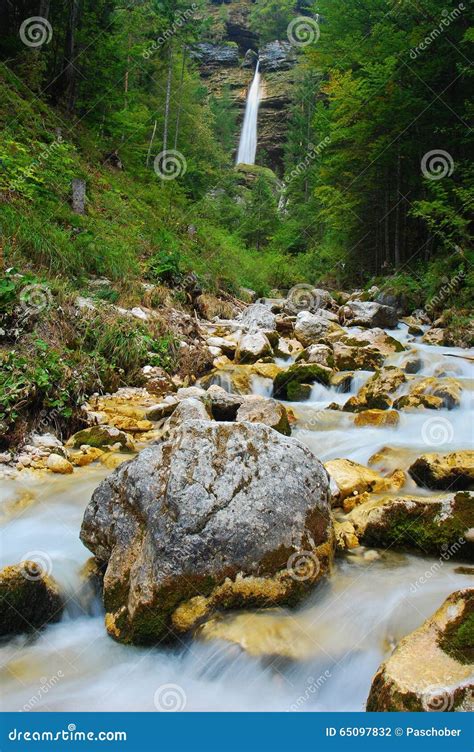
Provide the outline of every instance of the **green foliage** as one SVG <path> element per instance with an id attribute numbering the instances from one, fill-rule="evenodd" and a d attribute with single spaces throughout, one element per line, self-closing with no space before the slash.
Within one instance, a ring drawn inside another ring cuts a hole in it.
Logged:
<path id="1" fill-rule="evenodd" d="M 253 6 L 250 16 L 251 29 L 257 34 L 262 42 L 269 42 L 278 39 L 286 39 L 288 25 L 296 13 L 297 2 L 294 0 L 257 0 Z"/>

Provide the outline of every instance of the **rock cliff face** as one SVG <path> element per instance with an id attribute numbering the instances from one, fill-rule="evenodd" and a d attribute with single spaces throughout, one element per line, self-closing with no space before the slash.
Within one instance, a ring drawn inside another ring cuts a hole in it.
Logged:
<path id="1" fill-rule="evenodd" d="M 262 96 L 259 113 L 257 162 L 279 172 L 282 164 L 289 108 L 293 95 L 296 55 L 294 49 L 287 40 L 281 41 L 276 40 L 259 47 L 257 35 L 251 30 L 249 17 L 252 5 L 251 0 L 238 0 L 231 2 L 216 2 L 210 2 L 210 15 L 213 20 L 212 41 L 198 45 L 193 53 L 201 75 L 210 93 L 219 97 L 227 87 L 240 112 L 239 126 L 243 118 L 248 88 L 251 83 L 256 62 L 259 57 L 262 76 Z"/>

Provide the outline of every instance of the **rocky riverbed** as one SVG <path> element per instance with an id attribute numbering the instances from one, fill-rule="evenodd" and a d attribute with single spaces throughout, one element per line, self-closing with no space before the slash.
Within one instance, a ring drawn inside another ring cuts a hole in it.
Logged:
<path id="1" fill-rule="evenodd" d="M 472 594 L 474 453 L 472 449 L 473 350 L 443 345 L 455 336 L 421 311 L 404 320 L 396 308 L 355 295 L 336 300 L 328 291 L 312 290 L 310 295 L 264 300 L 247 306 L 233 319 L 198 320 L 200 345 L 213 359 L 213 369 L 194 384 L 184 383 L 155 367 L 144 368 L 146 387 L 91 397 L 83 410 L 88 426 L 63 443 L 52 435 L 31 435 L 19 450 L 2 457 L 0 502 L 4 527 L 0 592 L 4 601 L 2 660 L 8 687 L 8 709 L 21 709 L 33 700 L 36 709 L 153 710 L 162 687 L 170 685 L 184 710 L 363 710 L 402 709 L 429 710 L 440 701 L 449 710 L 467 710 L 472 699 Z M 434 655 L 428 672 L 419 645 Z"/>

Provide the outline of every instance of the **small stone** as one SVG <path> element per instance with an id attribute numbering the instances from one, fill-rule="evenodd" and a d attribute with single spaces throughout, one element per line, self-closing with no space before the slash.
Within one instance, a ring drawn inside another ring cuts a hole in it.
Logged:
<path id="1" fill-rule="evenodd" d="M 56 454 L 50 454 L 47 459 L 46 464 L 47 469 L 57 474 L 72 474 L 74 469 L 72 464 L 68 460 L 61 456 Z"/>

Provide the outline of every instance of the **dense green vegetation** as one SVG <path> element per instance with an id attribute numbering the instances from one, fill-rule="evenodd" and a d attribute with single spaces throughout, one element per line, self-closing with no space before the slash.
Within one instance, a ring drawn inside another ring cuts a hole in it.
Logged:
<path id="1" fill-rule="evenodd" d="M 271 170 L 255 169 L 256 177 L 233 170 L 233 156 L 238 132 L 236 107 L 229 87 L 210 97 L 194 56 L 197 42 L 223 40 L 228 9 L 200 0 L 189 6 L 184 0 L 125 2 L 118 0 L 69 0 L 65 3 L 31 0 L 13 4 L 0 0 L 0 300 L 1 330 L 10 332 L 2 346 L 1 421 L 25 404 L 46 405 L 67 416 L 89 391 L 135 381 L 139 367 L 155 353 L 155 361 L 173 369 L 173 339 L 165 324 L 156 332 L 145 325 L 111 317 L 106 304 L 160 306 L 167 297 L 162 290 L 145 300 L 143 280 L 170 288 L 171 300 L 178 307 L 190 301 L 182 282 L 191 270 L 201 291 L 237 294 L 242 285 L 261 295 L 302 282 L 338 287 L 374 284 L 404 296 L 410 309 L 438 296 L 433 313 L 452 305 L 468 308 L 472 286 L 468 216 L 473 203 L 469 87 L 473 77 L 468 65 L 474 34 L 467 4 L 445 13 L 441 0 L 411 4 L 371 0 L 350 8 L 341 0 L 305 2 L 258 0 L 250 7 L 249 26 L 261 44 L 286 37 L 288 23 L 302 13 L 320 32 L 312 43 L 296 47 L 295 86 L 279 178 L 284 184 L 284 208 L 278 209 L 279 184 Z M 71 326 L 70 300 L 79 293 L 90 294 L 89 282 L 98 275 L 111 281 L 93 293 L 104 304 L 100 322 L 91 320 L 90 327 Z M 17 321 L 23 287 L 32 281 L 49 289 L 55 306 L 40 317 Z M 36 15 L 47 19 L 42 45 L 28 44 L 23 22 Z M 71 207 L 71 181 L 85 180 L 86 201 L 84 214 Z M 442 149 L 443 177 L 429 164 L 423 168 L 425 154 Z M 171 150 L 179 152 L 176 164 L 158 156 Z M 265 168 L 265 152 L 259 151 L 257 161 Z M 26 381 L 34 385 L 25 398 Z M 165 179 L 176 168 L 177 179 Z"/>

